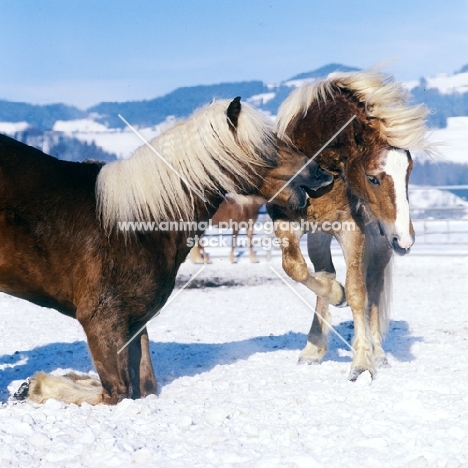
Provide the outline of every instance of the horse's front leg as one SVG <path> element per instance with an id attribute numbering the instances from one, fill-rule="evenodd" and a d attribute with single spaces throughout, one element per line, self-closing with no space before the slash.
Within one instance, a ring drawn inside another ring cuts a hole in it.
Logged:
<path id="1" fill-rule="evenodd" d="M 55 376 L 42 373 L 37 374 L 31 379 L 27 398 L 40 403 L 52 398 L 69 403 L 80 404 L 84 402 L 94 405 L 100 403 L 115 405 L 125 398 L 130 398 L 134 396 L 129 359 L 129 346 L 127 346 L 119 353 L 130 337 L 129 331 L 124 313 L 113 313 L 106 309 L 99 309 L 89 313 L 83 313 L 82 309 L 77 309 L 77 317 L 83 327 L 87 337 L 89 347 L 95 366 L 100 378 L 100 382 L 89 379 L 85 379 L 72 373 L 65 376 Z"/>
<path id="2" fill-rule="evenodd" d="M 253 243 L 253 237 L 254 233 L 253 226 L 249 226 L 247 230 L 247 236 L 249 248 L 249 254 L 250 262 L 253 263 L 259 263 L 259 261 L 255 253 Z"/>
<path id="3" fill-rule="evenodd" d="M 322 297 L 328 302 L 339 307 L 346 302 L 343 286 L 335 280 L 335 275 L 325 272 L 319 272 L 315 273 L 310 271 L 301 252 L 299 242 L 304 232 L 296 224 L 285 221 L 275 221 L 275 234 L 279 240 L 282 252 L 282 265 L 285 272 L 294 280 L 303 284 L 311 290 L 318 296 Z"/>
<path id="4" fill-rule="evenodd" d="M 362 372 L 369 371 L 373 377 L 375 373 L 375 366 L 373 352 L 373 347 L 366 313 L 367 299 L 366 284 L 364 270 L 364 259 L 365 237 L 363 232 L 357 227 L 355 231 L 343 231 L 336 236 L 342 248 L 345 258 L 347 267 L 345 288 L 347 301 L 352 310 L 354 325 L 354 337 L 352 345 L 354 352 L 354 356 L 349 377 L 349 380 L 355 381 Z"/>
<path id="5" fill-rule="evenodd" d="M 229 259 L 231 263 L 236 263 L 235 248 L 236 250 L 237 244 L 237 239 L 239 231 L 239 229 L 237 229 L 233 228 L 231 250 L 229 255 Z"/>
<path id="6" fill-rule="evenodd" d="M 377 226 L 371 224 L 366 227 L 366 247 L 368 260 L 367 262 L 366 281 L 368 301 L 370 328 L 373 344 L 374 358 L 378 367 L 388 367 L 389 365 L 382 343 L 384 337 L 388 327 L 389 315 L 389 306 L 391 291 L 391 262 L 393 251 L 389 246 L 385 238 L 381 236 Z"/>
<path id="7" fill-rule="evenodd" d="M 151 394 L 157 394 L 157 383 L 151 359 L 149 339 L 146 326 L 134 339 L 129 345 L 129 355 L 130 373 L 132 381 L 132 398 L 135 399 L 145 397 Z M 133 337 L 133 330 L 137 330 L 141 328 L 141 324 L 131 327 L 131 334 Z"/>
<path id="8" fill-rule="evenodd" d="M 110 323 L 112 319 L 105 317 L 100 318 L 94 317 L 92 321 L 88 321 L 82 324 L 87 337 L 89 349 L 103 388 L 102 393 L 102 403 L 110 405 L 114 405 L 126 398 L 132 398 L 134 393 L 130 371 L 130 360 L 129 358 L 130 346 L 123 347 L 131 337 L 127 325 L 125 324 Z"/>
<path id="9" fill-rule="evenodd" d="M 317 296 L 315 312 L 310 330 L 308 334 L 306 345 L 300 354 L 298 364 L 319 364 L 322 360 L 327 351 L 329 326 L 330 321 L 329 304 L 324 298 Z M 331 274 L 335 274 L 335 269 L 332 260 L 330 247 L 332 239 L 331 235 L 318 232 L 313 233 L 309 232 L 307 236 L 307 244 L 309 257 L 313 264 L 316 272 L 323 271 L 327 272 Z"/>

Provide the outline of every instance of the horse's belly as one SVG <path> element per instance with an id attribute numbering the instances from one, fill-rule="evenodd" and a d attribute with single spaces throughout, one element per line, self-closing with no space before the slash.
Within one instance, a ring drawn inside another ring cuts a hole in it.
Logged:
<path id="1" fill-rule="evenodd" d="M 54 273 L 55 268 L 48 262 L 46 253 L 35 249 L 34 241 L 17 230 L 12 229 L 11 223 L 5 223 L 5 218 L 0 212 L 0 291 L 27 300 L 40 306 L 54 308 L 68 315 L 74 315 L 75 308 L 67 284 L 65 271 L 61 275 Z"/>

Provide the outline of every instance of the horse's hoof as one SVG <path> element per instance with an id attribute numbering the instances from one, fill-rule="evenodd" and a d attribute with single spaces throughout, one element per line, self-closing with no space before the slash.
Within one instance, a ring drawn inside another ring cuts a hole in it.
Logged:
<path id="1" fill-rule="evenodd" d="M 16 400 L 21 401 L 25 400 L 28 396 L 29 395 L 30 383 L 30 378 L 28 378 L 25 382 L 24 381 L 13 395 L 13 399 Z"/>
<path id="2" fill-rule="evenodd" d="M 371 371 L 365 367 L 359 366 L 358 367 L 352 368 L 349 375 L 348 379 L 353 382 L 357 381 L 360 375 L 367 371 L 372 379 L 373 379 L 373 375 Z"/>
<path id="3" fill-rule="evenodd" d="M 345 288 L 339 283 L 338 283 L 341 288 L 341 298 L 339 302 L 335 304 L 334 305 L 334 306 L 339 308 L 346 307 L 348 306 L 347 299 L 346 301 Z"/>
<path id="4" fill-rule="evenodd" d="M 297 364 L 300 365 L 320 365 L 321 363 L 321 359 L 303 356 L 300 356 L 298 359 Z"/>
<path id="5" fill-rule="evenodd" d="M 375 359 L 376 366 L 379 368 L 390 368 L 391 366 L 386 356 L 383 357 Z"/>

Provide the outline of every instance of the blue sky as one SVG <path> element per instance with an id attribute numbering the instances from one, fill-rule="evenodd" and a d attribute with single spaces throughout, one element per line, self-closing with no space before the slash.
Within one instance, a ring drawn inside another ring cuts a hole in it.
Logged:
<path id="1" fill-rule="evenodd" d="M 279 82 L 301 72 L 310 71 L 332 62 L 365 68 L 378 62 L 396 60 L 385 69 L 402 81 L 440 73 L 452 73 L 468 63 L 468 0 L 396 0 L 381 2 L 374 0 L 146 0 L 123 1 L 119 0 L 0 0 L 0 99 L 38 103 L 64 102 L 84 108 L 102 101 L 117 101 L 149 99 L 168 93 L 178 87 L 257 79 L 267 82 Z"/>

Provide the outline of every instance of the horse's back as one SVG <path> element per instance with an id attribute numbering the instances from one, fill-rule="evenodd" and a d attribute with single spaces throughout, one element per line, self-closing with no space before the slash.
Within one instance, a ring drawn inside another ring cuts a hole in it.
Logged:
<path id="1" fill-rule="evenodd" d="M 245 199 L 230 198 L 226 198 L 219 207 L 212 219 L 212 224 L 216 225 L 222 222 L 227 222 L 231 221 L 236 222 L 247 222 L 250 220 L 256 220 L 259 210 L 264 203 L 264 201 L 257 197 L 245 197 Z"/>
<path id="2" fill-rule="evenodd" d="M 48 307 L 54 307 L 63 312 L 73 314 L 74 307 L 69 291 L 73 290 L 73 284 L 79 257 L 84 257 L 87 252 L 79 252 L 83 245 L 91 246 L 90 239 L 96 239 L 97 226 L 94 189 L 100 165 L 61 161 L 38 150 L 6 136 L 0 134 L 0 290 Z"/>
<path id="3" fill-rule="evenodd" d="M 46 154 L 39 150 L 4 135 L 0 135 L 0 192 L 3 196 L 14 195 L 15 198 L 35 195 L 39 197 L 44 196 L 48 193 L 53 192 L 78 190 L 82 192 L 86 190 L 94 193 L 95 180 L 102 164 L 94 163 L 83 163 L 63 161 Z"/>

